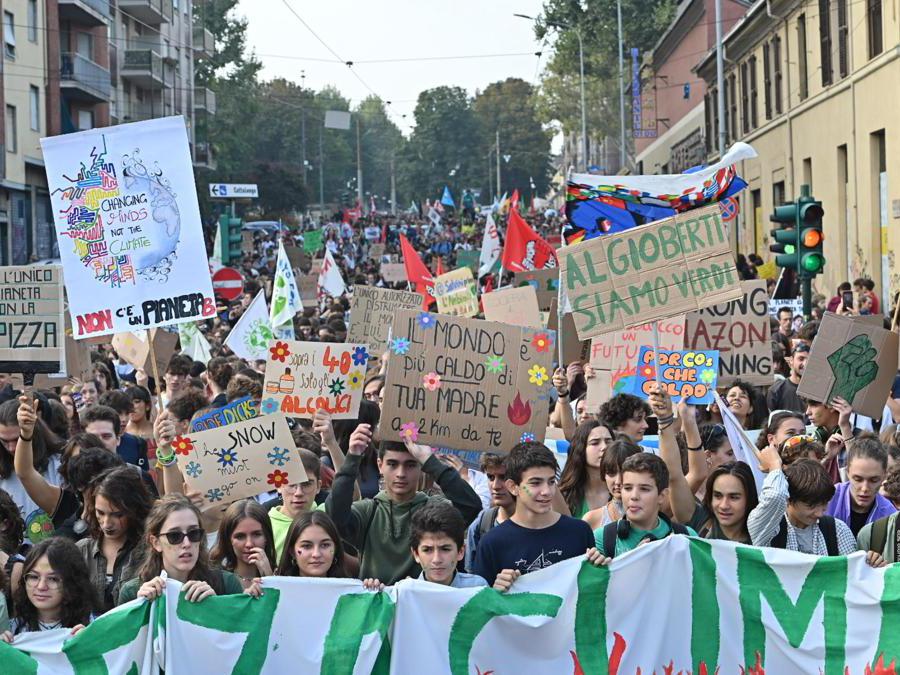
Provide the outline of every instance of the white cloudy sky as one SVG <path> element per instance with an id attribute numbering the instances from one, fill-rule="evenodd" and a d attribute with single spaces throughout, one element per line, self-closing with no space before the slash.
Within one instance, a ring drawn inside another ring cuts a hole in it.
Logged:
<path id="1" fill-rule="evenodd" d="M 383 99 L 391 101 L 395 121 L 407 135 L 412 125 L 416 98 L 421 90 L 440 85 L 459 85 L 473 93 L 492 82 L 512 76 L 534 83 L 550 52 L 546 47 L 540 60 L 533 54 L 542 47 L 535 40 L 531 21 L 512 16 L 516 13 L 534 16 L 542 9 L 540 0 L 242 0 L 237 10 L 247 18 L 249 44 L 264 65 L 263 78 L 283 77 L 299 83 L 304 72 L 306 86 L 316 89 L 332 84 L 355 103 L 374 91 Z M 291 13 L 287 3 L 343 61 L 359 62 L 354 68 L 362 82 Z M 426 60 L 432 57 L 491 55 L 525 54 L 520 56 L 442 60 Z M 361 63 L 365 61 L 405 59 L 388 63 Z"/>

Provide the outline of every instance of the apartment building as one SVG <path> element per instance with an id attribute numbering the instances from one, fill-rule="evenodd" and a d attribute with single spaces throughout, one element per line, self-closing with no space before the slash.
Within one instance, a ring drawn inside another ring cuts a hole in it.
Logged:
<path id="1" fill-rule="evenodd" d="M 0 162 L 0 264 L 20 264 L 58 256 L 44 166 L 39 144 L 40 137 L 171 115 L 185 116 L 195 165 L 211 168 L 215 165 L 206 131 L 207 116 L 215 113 L 215 93 L 194 85 L 195 59 L 209 58 L 214 52 L 213 34 L 193 22 L 192 0 L 0 0 L 3 23 L 4 54 L 0 80 L 2 147 Z"/>
<path id="2" fill-rule="evenodd" d="M 895 5 L 881 0 L 759 0 L 724 39 L 726 118 L 720 121 L 715 113 L 716 80 L 714 52 L 703 59 L 696 70 L 709 87 L 705 118 L 708 160 L 716 159 L 715 141 L 719 126 L 724 123 L 729 143 L 740 140 L 751 144 L 760 156 L 737 167 L 750 186 L 744 196 L 736 235 L 738 250 L 769 257 L 769 216 L 774 206 L 798 197 L 801 184 L 810 185 L 814 196 L 823 201 L 826 267 L 817 284 L 819 291 L 831 295 L 839 282 L 867 275 L 875 281 L 886 308 L 891 291 L 900 290 L 900 277 L 895 252 L 900 250 L 900 156 L 896 149 L 900 134 L 900 22 Z"/>

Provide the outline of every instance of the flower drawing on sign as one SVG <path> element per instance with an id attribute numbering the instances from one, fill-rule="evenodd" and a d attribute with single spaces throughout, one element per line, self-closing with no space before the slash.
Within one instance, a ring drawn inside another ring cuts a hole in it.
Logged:
<path id="1" fill-rule="evenodd" d="M 523 432 L 520 438 L 520 442 L 532 442 L 536 441 L 536 437 L 534 433 L 530 432 Z"/>
<path id="2" fill-rule="evenodd" d="M 400 355 L 404 355 L 408 353 L 410 346 L 410 341 L 405 338 L 399 337 L 392 339 L 390 349 L 396 354 Z"/>
<path id="3" fill-rule="evenodd" d="M 172 447 L 176 454 L 187 456 L 194 448 L 192 440 L 188 437 L 177 436 L 172 442 Z"/>
<path id="4" fill-rule="evenodd" d="M 289 483 L 289 477 L 287 473 L 277 469 L 267 475 L 267 483 L 277 488 L 278 488 Z"/>
<path id="5" fill-rule="evenodd" d="M 333 395 L 337 396 L 343 393 L 345 389 L 345 381 L 339 378 L 336 378 L 330 383 L 329 388 L 330 391 Z"/>
<path id="6" fill-rule="evenodd" d="M 359 346 L 354 349 L 352 356 L 353 365 L 357 366 L 361 366 L 366 365 L 370 357 L 370 356 L 365 346 Z"/>
<path id="7" fill-rule="evenodd" d="M 486 369 L 490 372 L 496 374 L 502 373 L 505 367 L 503 356 L 489 356 L 485 362 Z"/>
<path id="8" fill-rule="evenodd" d="M 419 327 L 423 329 L 430 329 L 435 325 L 436 321 L 435 317 L 427 312 L 421 312 L 418 316 L 416 320 Z"/>
<path id="9" fill-rule="evenodd" d="M 716 376 L 716 372 L 712 369 L 705 369 L 700 372 L 699 378 L 702 383 L 709 385 L 715 380 Z"/>
<path id="10" fill-rule="evenodd" d="M 348 376 L 348 385 L 351 390 L 355 390 L 359 388 L 364 382 L 364 378 L 363 374 L 359 371 L 352 371 Z"/>
<path id="11" fill-rule="evenodd" d="M 650 379 L 655 378 L 655 368 L 651 365 L 645 365 L 640 368 L 640 373 L 643 378 Z"/>
<path id="12" fill-rule="evenodd" d="M 271 398 L 267 398 L 261 402 L 261 410 L 263 414 L 272 414 L 278 411 L 279 407 L 279 404 L 277 400 Z"/>
<path id="13" fill-rule="evenodd" d="M 278 361 L 285 363 L 287 358 L 291 353 L 288 346 L 285 342 L 277 341 L 275 345 L 269 349 L 273 361 Z"/>
<path id="14" fill-rule="evenodd" d="M 400 429 L 400 435 L 403 440 L 409 440 L 413 442 L 418 441 L 419 427 L 415 422 L 409 422 L 402 425 Z"/>
<path id="15" fill-rule="evenodd" d="M 549 380 L 549 376 L 545 367 L 535 364 L 528 370 L 529 382 L 538 386 L 542 386 Z"/>
<path id="16" fill-rule="evenodd" d="M 224 494 L 220 488 L 213 488 L 206 491 L 205 497 L 208 501 L 213 502 L 222 501 Z"/>
<path id="17" fill-rule="evenodd" d="M 423 385 L 427 390 L 431 391 L 435 391 L 440 388 L 441 384 L 441 376 L 434 372 L 429 372 L 423 376 Z"/>
<path id="18" fill-rule="evenodd" d="M 522 400 L 520 394 L 517 392 L 516 396 L 512 403 L 508 405 L 508 418 L 511 423 L 518 426 L 522 426 L 528 423 L 531 417 L 532 412 L 530 403 Z"/>
<path id="19" fill-rule="evenodd" d="M 202 468 L 200 464 L 196 462 L 192 461 L 187 464 L 185 469 L 185 473 L 191 478 L 195 478 L 199 477 L 202 473 Z"/>
<path id="20" fill-rule="evenodd" d="M 283 467 L 286 463 L 290 461 L 289 452 L 287 449 L 276 447 L 266 455 L 270 463 L 279 467 Z"/>
<path id="21" fill-rule="evenodd" d="M 551 345 L 551 341 L 547 333 L 536 333 L 532 338 L 532 346 L 539 352 L 547 352 Z"/>
<path id="22" fill-rule="evenodd" d="M 232 467 L 238 460 L 238 453 L 232 450 L 224 449 L 214 450 L 213 453 L 217 458 L 217 462 L 224 467 Z"/>

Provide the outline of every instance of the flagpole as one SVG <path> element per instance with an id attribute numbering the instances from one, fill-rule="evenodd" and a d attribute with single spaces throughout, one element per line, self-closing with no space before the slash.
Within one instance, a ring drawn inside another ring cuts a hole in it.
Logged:
<path id="1" fill-rule="evenodd" d="M 659 369 L 659 353 L 660 349 L 659 344 L 659 338 L 658 321 L 654 321 L 652 325 L 653 348 L 654 352 L 654 366 L 655 378 L 657 385 L 661 387 L 661 377 Z"/>
<path id="2" fill-rule="evenodd" d="M 563 299 L 565 298 L 565 287 L 562 275 L 560 274 L 558 282 L 557 313 L 558 320 L 557 327 L 557 332 L 558 360 L 559 368 L 563 368 L 563 323 L 565 311 Z"/>

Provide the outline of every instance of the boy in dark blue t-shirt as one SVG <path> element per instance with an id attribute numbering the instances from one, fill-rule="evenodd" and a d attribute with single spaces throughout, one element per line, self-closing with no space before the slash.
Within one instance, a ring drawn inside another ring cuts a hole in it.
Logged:
<path id="1" fill-rule="evenodd" d="M 505 460 L 507 489 L 516 497 L 516 510 L 511 518 L 487 532 L 480 541 L 472 571 L 482 577 L 497 590 L 506 591 L 519 576 L 586 553 L 594 547 L 594 538 L 590 526 L 584 521 L 561 515 L 553 510 L 552 505 L 557 489 L 557 462 L 552 452 L 541 443 L 529 442 L 516 445 Z"/>

